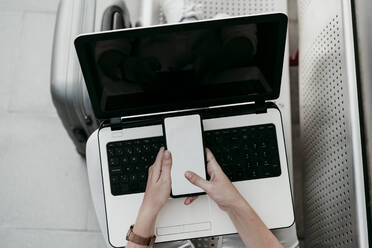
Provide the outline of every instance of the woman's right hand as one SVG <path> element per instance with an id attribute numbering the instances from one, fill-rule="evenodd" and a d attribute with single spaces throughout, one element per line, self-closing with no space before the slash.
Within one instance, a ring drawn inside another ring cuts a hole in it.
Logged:
<path id="1" fill-rule="evenodd" d="M 223 211 L 228 211 L 238 204 L 245 202 L 244 198 L 241 195 L 225 174 L 216 160 L 214 156 L 210 150 L 206 147 L 207 165 L 207 171 L 210 177 L 209 181 L 205 180 L 196 174 L 190 171 L 185 172 L 185 177 L 193 184 L 203 189 L 217 204 Z M 188 205 L 192 203 L 198 197 L 189 197 L 185 200 L 185 204 Z"/>
<path id="2" fill-rule="evenodd" d="M 270 231 L 255 212 L 230 181 L 224 173 L 210 150 L 206 148 L 207 160 L 207 171 L 211 178 L 208 182 L 194 173 L 189 171 L 185 173 L 185 177 L 193 184 L 203 189 L 217 204 L 222 210 L 226 211 L 237 230 L 243 242 L 247 248 L 256 247 L 273 247 L 283 248 L 283 247 L 278 240 Z M 186 205 L 190 204 L 198 197 L 188 197 L 185 201 Z"/>

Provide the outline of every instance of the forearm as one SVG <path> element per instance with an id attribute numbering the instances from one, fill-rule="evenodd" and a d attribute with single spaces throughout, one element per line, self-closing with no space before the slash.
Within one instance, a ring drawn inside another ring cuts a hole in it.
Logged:
<path id="1" fill-rule="evenodd" d="M 228 211 L 228 215 L 229 215 L 237 230 L 243 242 L 247 248 L 276 247 L 281 248 L 283 247 L 277 239 L 265 225 L 246 201 L 243 199 Z"/>
<path id="2" fill-rule="evenodd" d="M 158 215 L 150 210 L 149 210 L 142 207 L 141 208 L 137 217 L 136 222 L 134 225 L 133 231 L 134 233 L 143 237 L 150 237 L 154 235 L 155 224 L 156 220 L 156 215 Z M 127 246 L 125 247 L 130 248 L 143 248 L 148 246 L 144 246 L 136 244 L 132 242 L 128 242 Z"/>

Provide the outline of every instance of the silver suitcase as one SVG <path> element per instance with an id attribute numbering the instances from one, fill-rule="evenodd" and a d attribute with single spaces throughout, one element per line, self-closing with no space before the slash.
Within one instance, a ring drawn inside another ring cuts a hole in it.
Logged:
<path id="1" fill-rule="evenodd" d="M 105 0 L 61 0 L 59 5 L 55 28 L 51 72 L 51 90 L 52 98 L 58 114 L 67 132 L 74 143 L 78 152 L 85 156 L 85 148 L 87 139 L 98 127 L 98 121 L 94 115 L 76 54 L 73 42 L 79 34 L 112 29 L 128 27 L 130 24 L 128 11 L 123 1 Z"/>

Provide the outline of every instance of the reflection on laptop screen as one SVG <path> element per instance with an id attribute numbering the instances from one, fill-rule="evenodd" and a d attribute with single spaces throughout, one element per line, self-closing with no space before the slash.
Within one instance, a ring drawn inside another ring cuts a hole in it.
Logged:
<path id="1" fill-rule="evenodd" d="M 283 34 L 278 22 L 239 23 L 239 22 L 224 24 L 219 20 L 217 24 L 201 25 L 194 24 L 191 28 L 178 28 L 172 27 L 171 29 L 163 28 L 154 32 L 151 28 L 135 32 L 129 31 L 119 32 L 115 35 L 97 39 L 90 43 L 89 49 L 90 57 L 94 62 L 93 68 L 94 72 L 96 95 L 99 99 L 99 105 L 102 112 L 118 111 L 129 108 L 145 108 L 149 106 L 168 105 L 217 99 L 230 99 L 238 97 L 273 94 L 273 88 L 277 85 L 278 65 L 281 73 L 284 49 L 277 45 Z"/>

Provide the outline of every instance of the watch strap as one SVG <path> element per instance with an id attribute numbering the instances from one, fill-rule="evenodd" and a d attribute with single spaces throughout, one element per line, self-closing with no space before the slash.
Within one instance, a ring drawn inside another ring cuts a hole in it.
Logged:
<path id="1" fill-rule="evenodd" d="M 149 246 L 151 247 L 155 242 L 156 236 L 154 235 L 151 237 L 146 238 L 136 234 L 133 231 L 134 225 L 131 225 L 126 236 L 126 240 L 134 243 L 140 245 L 145 246 Z"/>

